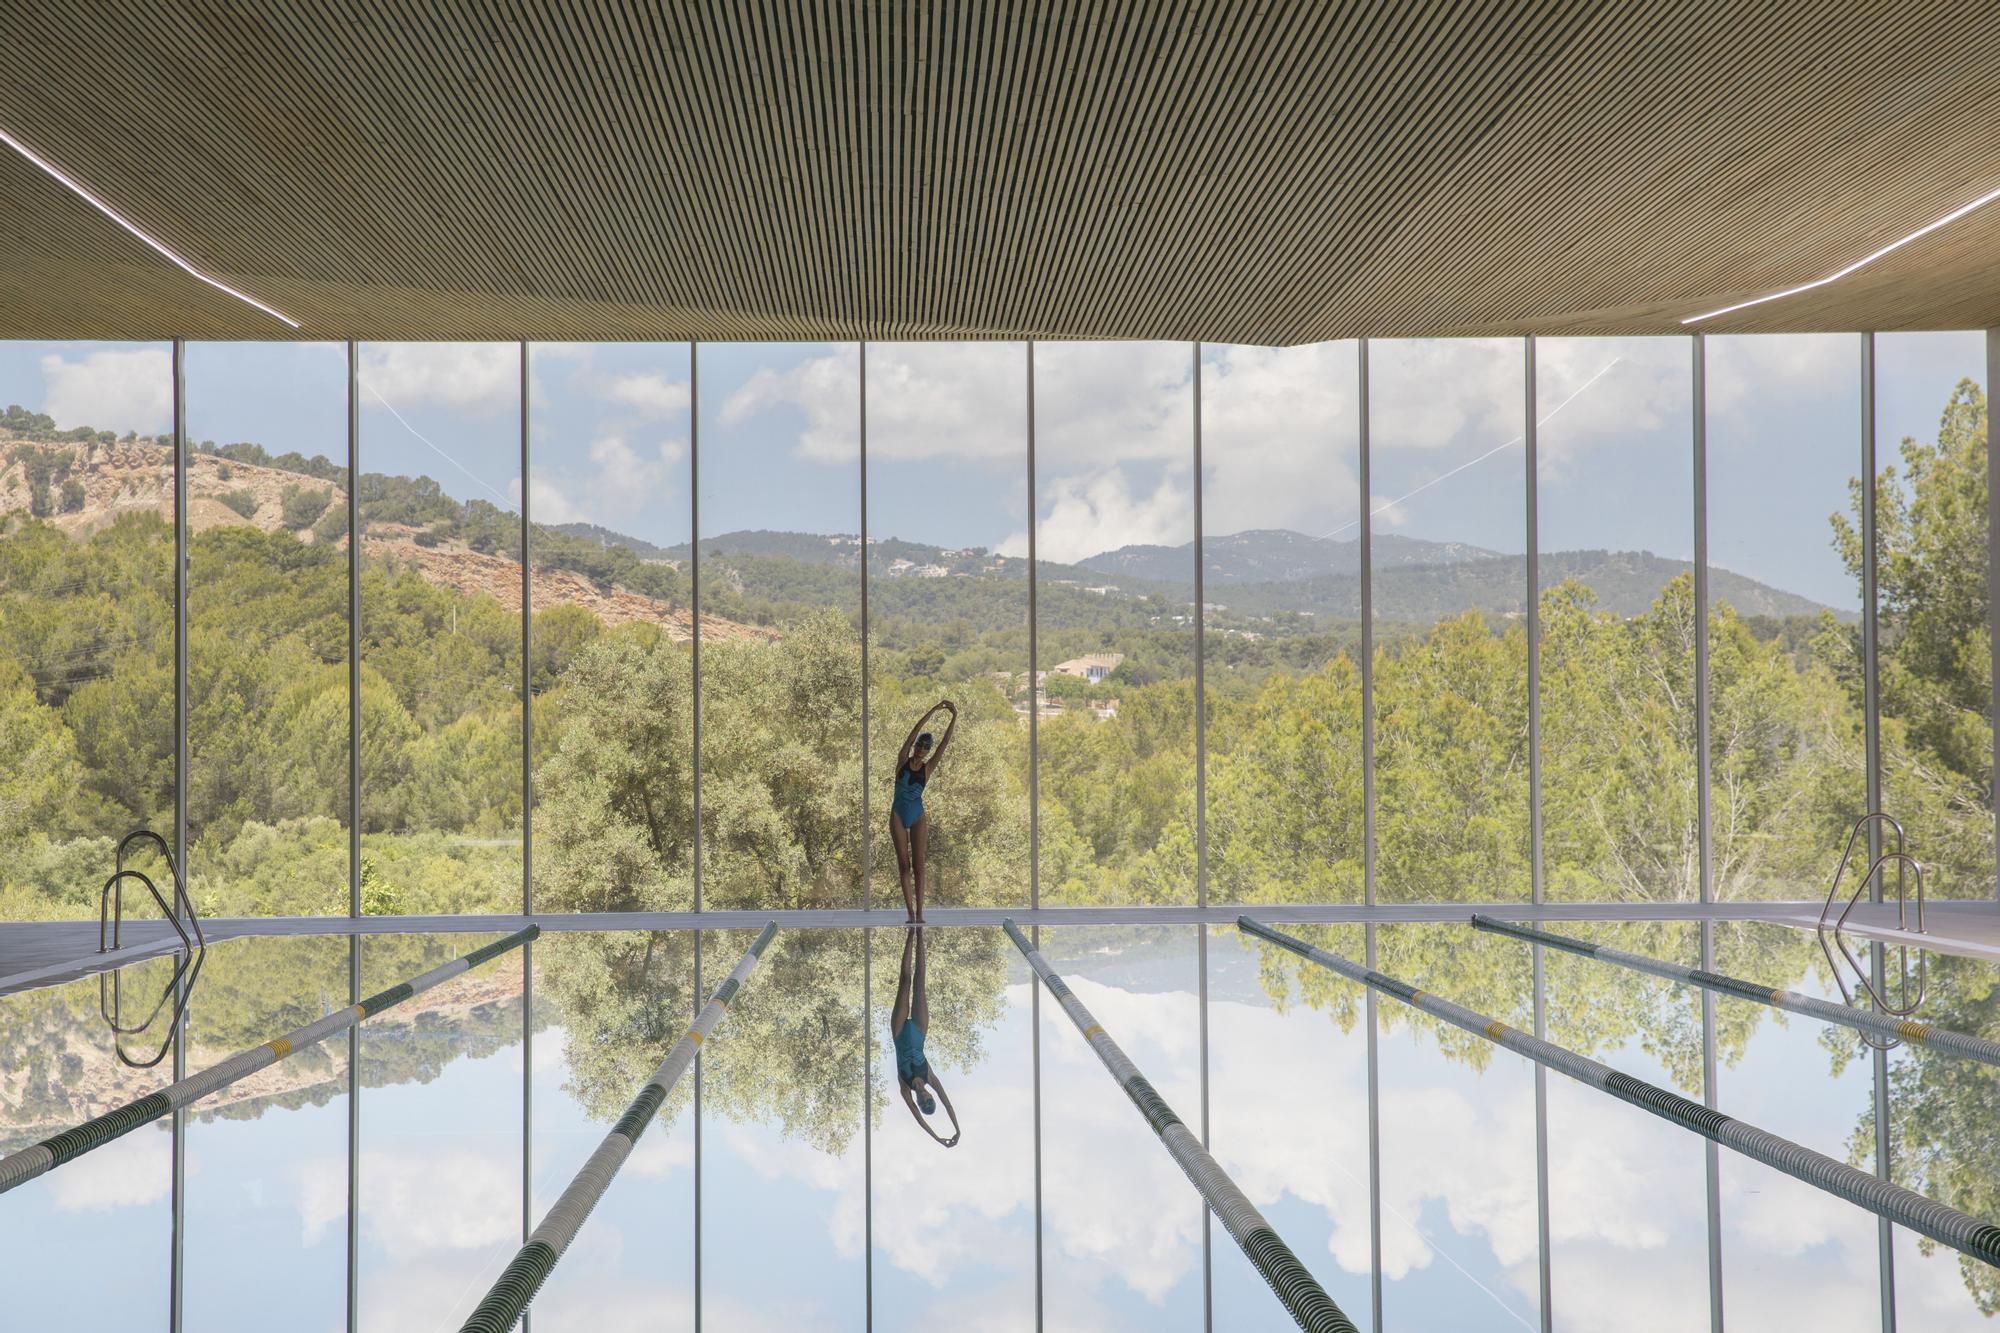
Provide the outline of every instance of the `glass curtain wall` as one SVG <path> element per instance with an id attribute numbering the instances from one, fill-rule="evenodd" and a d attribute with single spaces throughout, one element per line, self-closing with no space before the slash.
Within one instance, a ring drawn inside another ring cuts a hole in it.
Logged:
<path id="1" fill-rule="evenodd" d="M 1857 532 L 1861 446 L 1861 341 L 1852 335 L 1710 337 L 1706 341 L 1711 827 L 1716 900 L 1821 897 L 1848 829 L 1867 808 L 1861 708 L 1858 689 L 1861 589 L 1858 568 L 1842 559 L 1842 532 Z"/>
<path id="2" fill-rule="evenodd" d="M 197 912 L 218 915 L 346 915 L 349 904 L 348 489 L 347 354 L 343 344 L 190 343 L 185 360 L 188 524 L 188 817 L 190 890 Z"/>
<path id="3" fill-rule="evenodd" d="M 1201 392 L 1207 878 L 1211 902 L 1361 902 L 1365 895 L 1362 736 L 1358 346 L 1342 342 L 1284 349 L 1205 346 Z"/>
<path id="4" fill-rule="evenodd" d="M 1372 675 L 1378 896 L 1381 901 L 1504 900 L 1530 897 L 1530 850 L 1525 541 L 1524 352 L 1519 340 L 1428 340 L 1370 344 L 1370 508 L 1375 658 Z"/>
<path id="5" fill-rule="evenodd" d="M 1545 896 L 1558 902 L 1698 901 L 1701 895 L 1695 672 L 1692 341 L 1686 339 L 1538 339 L 1536 353 L 1540 745 L 1541 803 Z"/>
<path id="6" fill-rule="evenodd" d="M 724 344 L 699 346 L 699 552 L 701 579 L 701 902 L 707 908 L 860 906 L 863 820 L 859 348 L 851 344 Z"/>
<path id="7" fill-rule="evenodd" d="M 1193 344 L 1182 343 L 1046 344 L 1035 345 L 1037 708 L 1040 902 L 1047 904 L 1187 904 L 1197 900 L 1195 668 L 1196 664 Z"/>
<path id="8" fill-rule="evenodd" d="M 1988 615 L 1987 422 L 1984 338 L 1975 332 L 1878 335 L 1875 340 L 1877 654 L 1883 808 L 1905 825 L 1913 854 L 1924 863 L 1927 893 L 1938 898 L 1992 898 L 1994 870 L 1992 673 Z M 1859 529 L 1851 521 L 1842 534 L 1842 559 L 1858 575 Z M 1850 700 L 1859 695 L 1859 675 L 1850 678 Z"/>
<path id="9" fill-rule="evenodd" d="M 164 343 L 0 343 L 0 556 L 0 919 L 85 918 L 97 915 L 98 890 L 112 870 L 117 839 L 143 826 L 173 837 L 175 820 L 173 387 L 171 349 Z M 128 863 L 155 873 L 159 863 L 143 852 Z"/>
<path id="10" fill-rule="evenodd" d="M 363 914 L 514 912 L 522 903 L 521 440 L 520 347 L 509 344 L 361 344 L 358 350 L 359 444 L 362 854 L 360 890 Z"/>
<path id="11" fill-rule="evenodd" d="M 531 592 L 530 677 L 534 815 L 533 901 L 539 911 L 690 910 L 694 907 L 693 522 L 690 349 L 687 344 L 538 344 L 531 347 L 529 489 Z"/>
<path id="12" fill-rule="evenodd" d="M 942 739 L 950 728 L 950 757 L 925 790 L 925 901 L 937 905 L 1027 905 L 1030 901 L 1028 740 L 1030 700 L 1026 380 L 1027 346 L 1019 343 L 913 344 L 868 344 L 866 354 L 870 767 L 867 808 L 871 904 L 890 911 L 904 904 L 904 869 L 890 821 L 896 766 L 925 711 L 948 699 L 958 711 L 930 716 L 922 728 Z"/>
<path id="13" fill-rule="evenodd" d="M 347 710 L 360 715 L 362 911 L 391 914 L 519 909 L 530 735 L 542 906 L 553 909 L 902 905 L 888 806 L 898 751 L 924 708 L 950 697 L 963 719 L 932 804 L 926 899 L 943 905 L 1365 900 L 1362 771 L 1374 768 L 1378 901 L 1512 900 L 1531 892 L 1525 342 L 1516 339 L 1373 342 L 1365 433 L 1354 343 L 1282 349 L 1176 344 L 893 344 L 860 345 L 535 345 L 525 387 L 521 344 L 363 344 L 357 347 L 360 694 L 346 698 L 347 446 L 343 348 L 323 344 L 188 344 L 189 858 L 201 909 L 214 914 L 338 914 L 346 904 Z M 1863 339 L 1831 336 L 1540 340 L 1533 375 L 1543 891 L 1553 900 L 1691 902 L 1701 896 L 1693 692 L 1695 359 L 1703 361 L 1714 898 L 1815 898 L 1868 794 L 1863 586 Z M 8 344 L 0 348 L 0 600 L 9 761 L 0 903 L 13 918 L 88 916 L 117 835 L 174 821 L 172 349 L 166 344 Z M 1990 897 L 1995 856 L 1981 334 L 1887 334 L 1873 340 L 1880 801 L 1909 828 L 1933 897 Z M 1374 609 L 1373 755 L 1361 754 L 1362 593 Z M 531 573 L 522 572 L 523 388 L 533 432 Z M 1364 527 L 1373 581 L 1358 579 Z"/>

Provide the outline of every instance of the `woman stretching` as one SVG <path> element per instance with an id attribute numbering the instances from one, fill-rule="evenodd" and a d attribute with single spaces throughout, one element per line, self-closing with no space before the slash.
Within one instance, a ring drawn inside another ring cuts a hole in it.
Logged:
<path id="1" fill-rule="evenodd" d="M 899 753 L 890 821 L 891 834 L 897 856 L 899 880 L 910 923 L 923 923 L 928 819 L 923 803 L 924 788 L 947 750 L 956 722 L 955 704 L 944 699 L 927 711 L 912 728 Z M 950 716 L 942 738 L 933 746 L 933 737 L 922 728 L 941 709 Z"/>
<path id="2" fill-rule="evenodd" d="M 897 997 L 890 1019 L 899 1090 L 905 1103 L 921 1128 L 944 1147 L 954 1147 L 960 1139 L 960 1132 L 954 1107 L 923 1052 L 928 1020 L 925 947 L 922 928 L 907 929 L 900 970 Z M 938 1100 L 942 1100 L 954 1132 L 947 1138 L 940 1136 L 927 1118 L 936 1113 Z M 915 964 L 914 979 L 912 971 L 913 952 Z"/>

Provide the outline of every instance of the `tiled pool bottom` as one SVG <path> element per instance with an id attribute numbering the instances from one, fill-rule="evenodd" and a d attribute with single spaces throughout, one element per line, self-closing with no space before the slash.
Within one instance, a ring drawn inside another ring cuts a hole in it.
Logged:
<path id="1" fill-rule="evenodd" d="M 922 1134 L 896 1094 L 888 1027 L 905 939 L 902 929 L 785 929 L 704 1049 L 698 1118 L 689 1079 L 642 1141 L 531 1308 L 535 1330 L 694 1329 L 715 1330 L 968 1329 L 1201 1330 L 1264 1330 L 1290 1322 L 1118 1089 L 997 928 L 953 925 L 927 932 L 928 1053 L 958 1111 L 964 1138 L 947 1151 Z M 346 1329 L 351 1248 L 357 1328 L 454 1330 L 678 1035 L 695 1007 L 693 932 L 546 935 L 533 946 L 531 987 L 517 952 L 365 1023 L 352 1078 L 345 1036 L 293 1057 L 198 1105 L 182 1134 L 180 1297 L 185 1330 Z M 1213 1152 L 1359 1326 L 1374 1327 L 1371 1179 L 1379 1182 L 1381 1329 L 1541 1328 L 1536 1072 L 1518 1057 L 1382 999 L 1374 1054 L 1379 1149 L 1371 1155 L 1369 1005 L 1362 988 L 1224 928 L 1096 926 L 1043 928 L 1041 950 L 1191 1127 L 1206 1121 Z M 1549 1311 L 1554 1328 L 1686 1331 L 1710 1327 L 1710 1211 L 1703 1141 L 1553 1073 L 1545 1082 Z M 0 1325 L 29 1329 L 166 1329 L 173 1296 L 175 1138 L 165 1125 L 145 1128 L 0 1198 L 0 1248 L 13 1275 Z M 1725 1319 L 1732 1329 L 1879 1330 L 1883 1290 L 1874 1217 L 1723 1150 L 1718 1153 L 1716 1228 Z M 484 942 L 462 935 L 235 939 L 212 948 L 192 1003 L 187 1068 L 196 1070 L 347 1003 L 351 947 L 366 995 Z M 1734 998 L 1715 1000 L 1717 1102 L 1725 1111 L 1830 1155 L 1873 1167 L 1873 1057 L 1847 1035 Z M 9 1150 L 167 1082 L 171 1070 L 119 1066 L 90 981 L 0 998 L 0 1139 Z M 1885 1059 L 1898 1179 L 1977 1215 L 2000 1212 L 2000 1092 L 1993 1069 L 1900 1049 Z M 1704 1053 L 1700 995 L 1565 953 L 1544 958 L 1549 1036 L 1630 1073 L 1700 1097 Z M 1508 1022 L 1532 1024 L 1532 950 L 1455 924 L 1374 926 L 1378 967 Z M 1985 1329 L 2000 1272 L 1894 1233 L 1892 1301 L 1905 1330 Z M 1811 937 L 1779 925 L 1715 924 L 1718 970 L 1823 994 Z M 1938 958 L 1926 1018 L 2000 1038 L 2000 971 L 1981 961 Z M 1693 962 L 1701 926 L 1676 923 L 1565 924 L 1564 933 Z M 700 932 L 704 998 L 753 937 L 749 930 Z M 1340 925 L 1293 932 L 1358 959 L 1367 931 Z M 127 972 L 128 1007 L 157 994 L 166 963 Z"/>

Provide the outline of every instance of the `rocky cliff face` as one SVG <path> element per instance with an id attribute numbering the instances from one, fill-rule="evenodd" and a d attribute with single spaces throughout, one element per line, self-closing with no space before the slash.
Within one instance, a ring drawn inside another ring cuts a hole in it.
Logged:
<path id="1" fill-rule="evenodd" d="M 126 512 L 153 512 L 170 521 L 173 513 L 172 449 L 162 441 L 28 443 L 0 430 L 0 516 L 31 510 L 36 488 L 25 460 L 13 457 L 17 447 L 41 451 L 49 467 L 43 481 L 47 522 L 79 539 L 102 529 Z M 329 512 L 347 505 L 345 487 L 292 472 L 196 453 L 188 469 L 188 523 L 193 533 L 237 525 L 274 533 L 284 527 L 283 498 L 290 489 L 326 494 Z M 363 550 L 368 557 L 391 557 L 433 585 L 464 594 L 488 594 L 511 612 L 521 609 L 520 563 L 502 556 L 486 555 L 449 541 L 420 546 L 416 530 L 397 524 L 376 524 L 364 529 Z M 564 604 L 586 609 L 608 625 L 644 622 L 661 625 L 672 638 L 684 642 L 693 635 L 690 609 L 611 586 L 602 586 L 570 570 L 538 568 L 534 576 L 533 603 L 536 610 Z M 704 615 L 702 633 L 710 641 L 770 641 L 775 631 Z M 318 540 L 309 526 L 293 533 L 303 543 Z"/>

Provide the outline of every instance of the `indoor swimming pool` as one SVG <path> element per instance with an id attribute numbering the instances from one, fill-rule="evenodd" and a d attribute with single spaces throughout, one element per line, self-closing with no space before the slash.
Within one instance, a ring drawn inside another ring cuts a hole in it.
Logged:
<path id="1" fill-rule="evenodd" d="M 925 1051 L 960 1125 L 956 1146 L 940 1147 L 900 1099 L 891 1029 L 908 936 L 888 925 L 782 928 L 720 1023 L 531 1306 L 536 1330 L 728 1329 L 1257 1330 L 1290 1327 L 1284 1311 L 998 926 L 933 925 L 910 979 L 929 1009 Z M 1893 1285 L 1884 1294 L 1875 1217 L 1724 1148 L 1710 1179 L 1705 1140 L 1399 1003 L 1222 925 L 1041 926 L 1039 950 L 1357 1325 L 1392 1330 L 1503 1329 L 1570 1329 L 1680 1330 L 1708 1326 L 1713 1266 L 1730 1328 L 1877 1329 L 1885 1295 L 1909 1330 L 1989 1329 L 2000 1271 L 1891 1228 Z M 194 1104 L 178 1139 L 164 1119 L 0 1195 L 0 1245 L 10 1257 L 8 1328 L 165 1329 L 176 1282 L 186 1330 L 347 1329 L 389 1332 L 458 1329 L 756 933 L 752 930 L 556 931 L 378 1015 L 343 1033 Z M 1723 994 L 1712 998 L 1713 1050 L 1705 1050 L 1702 992 L 1552 949 L 1542 957 L 1547 1038 L 1699 1102 L 1711 1066 L 1717 1108 L 1824 1154 L 1874 1170 L 1876 1056 L 1852 1033 Z M 188 1073 L 348 1005 L 376 993 L 497 937 L 458 934 L 232 938 L 211 945 L 188 1008 Z M 0 1149 L 9 1153 L 169 1083 L 172 1061 L 135 1069 L 116 1058 L 95 978 L 0 997 Z M 1977 1217 L 2000 1213 L 2000 1093 L 1993 1068 L 1903 1046 L 1882 1060 L 1896 1180 Z M 1535 949 L 1455 922 L 1283 927 L 1302 939 L 1524 1029 L 1535 1024 Z M 1566 922 L 1564 934 L 1690 964 L 1711 930 L 1716 971 L 1839 998 L 1810 933 L 1766 922 Z M 1923 1017 L 1937 1025 L 2000 1039 L 1996 965 L 1938 953 Z M 163 958 L 125 969 L 126 1014 L 148 1007 L 170 972 Z M 139 1061 L 157 1047 L 164 1022 L 124 1046 Z"/>

